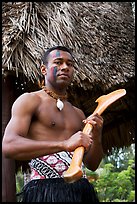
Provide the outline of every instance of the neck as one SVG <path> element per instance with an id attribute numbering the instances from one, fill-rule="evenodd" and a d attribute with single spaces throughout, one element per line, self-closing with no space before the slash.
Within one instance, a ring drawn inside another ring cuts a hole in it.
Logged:
<path id="1" fill-rule="evenodd" d="M 53 98 L 57 100 L 57 99 L 66 100 L 67 98 L 67 93 L 66 92 L 63 94 L 58 94 L 53 91 L 45 86 L 43 86 L 42 89 L 49 95 Z"/>
<path id="2" fill-rule="evenodd" d="M 47 81 L 45 81 L 45 85 L 47 89 L 52 91 L 58 95 L 65 95 L 66 93 L 66 88 L 67 88 L 64 84 L 60 83 L 62 84 L 55 84 L 57 85 L 52 84 Z"/>

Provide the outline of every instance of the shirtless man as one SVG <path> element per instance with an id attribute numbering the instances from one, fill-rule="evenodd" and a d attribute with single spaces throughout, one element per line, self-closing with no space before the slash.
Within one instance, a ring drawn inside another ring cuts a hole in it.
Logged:
<path id="1" fill-rule="evenodd" d="M 84 146 L 86 152 L 83 159 L 83 165 L 94 172 L 97 169 L 104 155 L 101 142 L 103 123 L 103 118 L 97 114 L 94 115 L 87 119 L 85 119 L 84 113 L 67 101 L 66 90 L 73 78 L 74 68 L 74 61 L 72 53 L 68 48 L 61 46 L 55 46 L 46 51 L 43 57 L 43 63 L 41 66 L 41 71 L 44 76 L 45 82 L 45 87 L 41 90 L 29 93 L 22 94 L 14 103 L 12 107 L 12 116 L 5 130 L 2 145 L 2 150 L 5 156 L 17 160 L 31 160 L 30 164 L 31 170 L 31 181 L 26 186 L 23 191 L 23 197 L 22 202 L 75 202 L 97 201 L 98 199 L 94 191 L 93 187 L 86 178 L 82 178 L 78 181 L 72 184 L 66 184 L 62 177 L 64 171 L 66 171 L 70 163 L 74 150 L 80 146 Z M 81 131 L 87 121 L 93 125 L 93 129 L 91 135 L 86 134 Z M 86 193 L 84 190 L 84 185 L 89 187 L 85 187 Z M 62 191 L 61 190 L 61 186 L 63 186 Z"/>

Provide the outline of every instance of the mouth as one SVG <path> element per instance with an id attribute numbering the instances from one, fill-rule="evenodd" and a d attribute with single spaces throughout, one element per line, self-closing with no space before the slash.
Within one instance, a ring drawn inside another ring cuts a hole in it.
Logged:
<path id="1" fill-rule="evenodd" d="M 64 74 L 59 74 L 59 77 L 64 78 L 70 78 L 69 75 L 62 73 Z"/>

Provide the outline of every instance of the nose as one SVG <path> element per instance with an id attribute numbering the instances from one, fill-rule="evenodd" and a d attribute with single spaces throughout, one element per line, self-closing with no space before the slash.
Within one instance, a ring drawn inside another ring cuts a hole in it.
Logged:
<path id="1" fill-rule="evenodd" d="M 61 71 L 65 70 L 66 71 L 70 70 L 69 69 L 68 65 L 66 65 L 68 64 L 64 62 L 61 67 Z"/>

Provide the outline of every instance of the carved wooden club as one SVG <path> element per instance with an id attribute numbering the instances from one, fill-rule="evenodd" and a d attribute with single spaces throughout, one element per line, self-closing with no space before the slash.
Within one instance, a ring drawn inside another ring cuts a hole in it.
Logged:
<path id="1" fill-rule="evenodd" d="M 73 155 L 72 160 L 68 169 L 63 175 L 65 181 L 69 183 L 75 182 L 76 181 L 82 177 L 83 173 L 81 167 L 84 154 L 84 147 L 82 146 L 77 148 L 76 148 Z M 93 114 L 98 113 L 100 116 L 106 108 L 114 102 L 126 94 L 126 90 L 124 89 L 118 89 L 106 95 L 103 95 L 98 98 L 95 102 L 98 102 L 98 104 Z M 92 130 L 92 125 L 90 124 L 86 124 L 84 128 L 83 127 L 83 132 L 89 135 Z"/>

